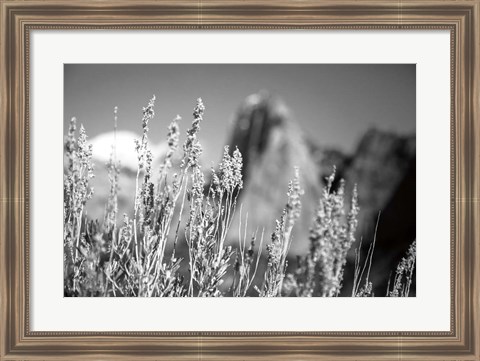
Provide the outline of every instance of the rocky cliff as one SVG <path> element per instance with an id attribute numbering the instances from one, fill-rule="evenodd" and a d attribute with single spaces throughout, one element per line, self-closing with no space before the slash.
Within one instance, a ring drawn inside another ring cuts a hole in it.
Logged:
<path id="1" fill-rule="evenodd" d="M 291 118 L 287 108 L 281 101 L 265 92 L 261 92 L 247 98 L 237 112 L 229 143 L 230 147 L 238 147 L 244 157 L 244 174 L 245 186 L 239 201 L 243 206 L 243 213 L 248 213 L 249 221 L 248 232 L 254 232 L 257 227 L 264 227 L 267 244 L 274 225 L 274 219 L 278 218 L 285 204 L 287 185 L 293 174 L 294 167 L 299 167 L 302 187 L 306 190 L 302 200 L 302 216 L 294 230 L 294 241 L 291 248 L 292 264 L 295 256 L 307 252 L 309 228 L 325 177 L 331 173 L 333 166 L 337 166 L 337 179 L 345 178 L 347 186 L 347 196 L 355 183 L 358 188 L 360 211 L 357 239 L 362 238 L 366 248 L 373 239 L 376 222 L 380 212 L 374 263 L 372 273 L 381 275 L 375 279 L 379 287 L 375 290 L 379 296 L 384 292 L 389 272 L 395 269 L 396 264 L 416 236 L 416 218 L 415 155 L 416 149 L 414 136 L 405 136 L 372 128 L 362 136 L 353 154 L 345 154 L 336 149 L 327 149 L 316 143 L 314 139 L 305 135 Z M 348 281 L 352 276 L 353 268 L 350 264 L 346 270 L 344 292 L 349 292 Z M 238 219 L 233 225 L 234 229 L 238 224 Z"/>

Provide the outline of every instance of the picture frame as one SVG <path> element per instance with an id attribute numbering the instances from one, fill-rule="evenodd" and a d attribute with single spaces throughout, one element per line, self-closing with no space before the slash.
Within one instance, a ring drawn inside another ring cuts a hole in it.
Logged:
<path id="1" fill-rule="evenodd" d="M 184 1 L 79 1 L 55 0 L 37 1 L 1 0 L 1 65 L 0 132 L 2 148 L 0 155 L 0 258 L 0 328 L 0 358 L 6 360 L 84 359 L 141 360 L 248 359 L 375 360 L 405 359 L 412 360 L 480 360 L 480 248 L 478 243 L 479 229 L 479 161 L 477 145 L 479 141 L 479 68 L 480 2 L 476 0 L 449 1 L 429 0 L 392 2 L 388 1 L 360 1 L 308 0 L 299 2 L 254 0 L 240 1 L 215 0 L 198 2 Z M 30 331 L 30 324 L 30 191 L 30 140 L 29 66 L 30 32 L 36 29 L 154 29 L 160 31 L 168 29 L 197 30 L 295 29 L 400 30 L 449 30 L 451 38 L 451 195 L 451 331 L 413 332 L 341 332 L 300 332 L 282 331 L 268 332 L 140 331 L 90 332 Z"/>

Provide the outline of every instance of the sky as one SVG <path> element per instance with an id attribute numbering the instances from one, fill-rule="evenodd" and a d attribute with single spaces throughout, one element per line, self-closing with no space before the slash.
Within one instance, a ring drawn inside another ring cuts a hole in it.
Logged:
<path id="1" fill-rule="evenodd" d="M 202 98 L 206 108 L 199 138 L 202 143 L 207 161 L 219 161 L 236 111 L 246 97 L 261 90 L 266 90 L 282 99 L 306 136 L 321 146 L 332 147 L 349 153 L 354 151 L 361 135 L 371 127 L 393 131 L 400 134 L 414 134 L 416 125 L 416 68 L 414 64 L 64 64 L 64 134 L 71 117 L 76 117 L 78 122 L 84 125 L 90 138 L 113 129 L 113 108 L 118 105 L 118 129 L 141 133 L 142 108 L 155 93 L 155 117 L 150 126 L 149 138 L 157 144 L 166 138 L 168 124 L 178 113 L 182 118 L 180 125 L 183 135 L 191 124 L 192 112 L 198 97 Z"/>

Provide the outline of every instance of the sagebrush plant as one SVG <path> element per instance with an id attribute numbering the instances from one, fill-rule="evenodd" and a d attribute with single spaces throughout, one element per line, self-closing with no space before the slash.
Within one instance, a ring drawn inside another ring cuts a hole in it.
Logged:
<path id="1" fill-rule="evenodd" d="M 337 191 L 332 190 L 332 186 L 335 179 L 335 168 L 333 173 L 326 179 L 327 183 L 322 192 L 310 232 L 310 247 L 309 252 L 306 256 L 298 257 L 298 267 L 290 282 L 289 288 L 294 290 L 297 296 L 318 296 L 327 297 L 338 296 L 342 286 L 344 268 L 347 261 L 347 254 L 355 241 L 355 233 L 357 225 L 357 216 L 359 211 L 357 191 L 354 187 L 349 212 L 345 214 L 344 194 L 345 190 L 345 183 L 342 179 Z"/>
<path id="2" fill-rule="evenodd" d="M 267 247 L 268 259 L 263 284 L 261 289 L 257 289 L 261 297 L 275 297 L 281 295 L 283 282 L 288 265 L 287 258 L 292 240 L 292 232 L 295 222 L 300 216 L 301 207 L 300 196 L 304 193 L 300 186 L 298 169 L 295 169 L 295 174 L 294 179 L 290 182 L 287 194 L 287 203 L 283 211 L 280 219 L 276 221 L 275 231 L 272 233 L 271 242 Z"/>
<path id="3" fill-rule="evenodd" d="M 299 170 L 295 168 L 295 174 L 288 187 L 285 207 L 266 246 L 266 265 L 262 275 L 258 274 L 264 240 L 264 230 L 258 230 L 252 234 L 247 234 L 248 214 L 242 214 L 242 206 L 237 203 L 243 186 L 242 172 L 243 162 L 241 151 L 225 146 L 221 162 L 211 170 L 207 178 L 200 161 L 202 150 L 198 137 L 205 110 L 202 99 L 198 99 L 193 112 L 193 119 L 184 144 L 180 146 L 180 116 L 176 116 L 168 126 L 167 149 L 160 162 L 158 169 L 154 169 L 153 155 L 148 142 L 149 124 L 154 120 L 155 95 L 143 109 L 141 122 L 142 136 L 134 143 L 138 164 L 135 180 L 134 206 L 130 217 L 126 214 L 119 216 L 118 204 L 120 165 L 116 153 L 116 139 L 118 108 L 114 108 L 114 142 L 109 160 L 106 166 L 110 187 L 102 222 L 89 219 L 84 206 L 93 196 L 94 191 L 90 184 L 94 174 L 92 146 L 88 144 L 86 130 L 80 125 L 78 139 L 76 119 L 72 117 L 65 142 L 64 206 L 64 296 L 183 297 L 259 296 L 264 297 L 295 296 L 312 296 L 333 297 L 338 296 L 342 287 L 347 254 L 354 244 L 359 210 L 357 190 L 355 186 L 347 209 L 345 198 L 345 183 L 342 179 L 338 188 L 334 190 L 335 171 L 327 178 L 310 233 L 310 248 L 307 254 L 298 258 L 298 265 L 294 273 L 287 273 L 289 249 L 294 239 L 294 225 L 300 216 L 302 191 Z M 397 268 L 392 289 L 387 289 L 387 297 L 409 297 L 416 257 L 415 242 Z M 361 268 L 359 247 L 357 251 L 352 297 L 374 296 L 369 278 L 375 239 Z M 227 244 L 232 232 L 231 228 L 234 216 L 239 211 L 238 247 Z M 188 259 L 177 257 L 179 242 L 186 246 Z M 182 151 L 179 164 L 174 166 L 175 155 Z"/>
<path id="4" fill-rule="evenodd" d="M 414 241 L 408 249 L 407 256 L 402 258 L 397 267 L 395 276 L 394 278 L 392 290 L 390 290 L 390 287 L 387 287 L 387 296 L 394 297 L 408 297 L 413 279 L 413 275 L 415 267 L 416 261 L 416 241 Z"/>

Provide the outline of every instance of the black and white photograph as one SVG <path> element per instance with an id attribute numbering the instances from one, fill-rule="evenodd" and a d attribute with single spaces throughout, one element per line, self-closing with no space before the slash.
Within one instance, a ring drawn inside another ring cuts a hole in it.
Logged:
<path id="1" fill-rule="evenodd" d="M 416 297 L 416 64 L 64 64 L 63 197 L 63 253 L 64 297 Z"/>

